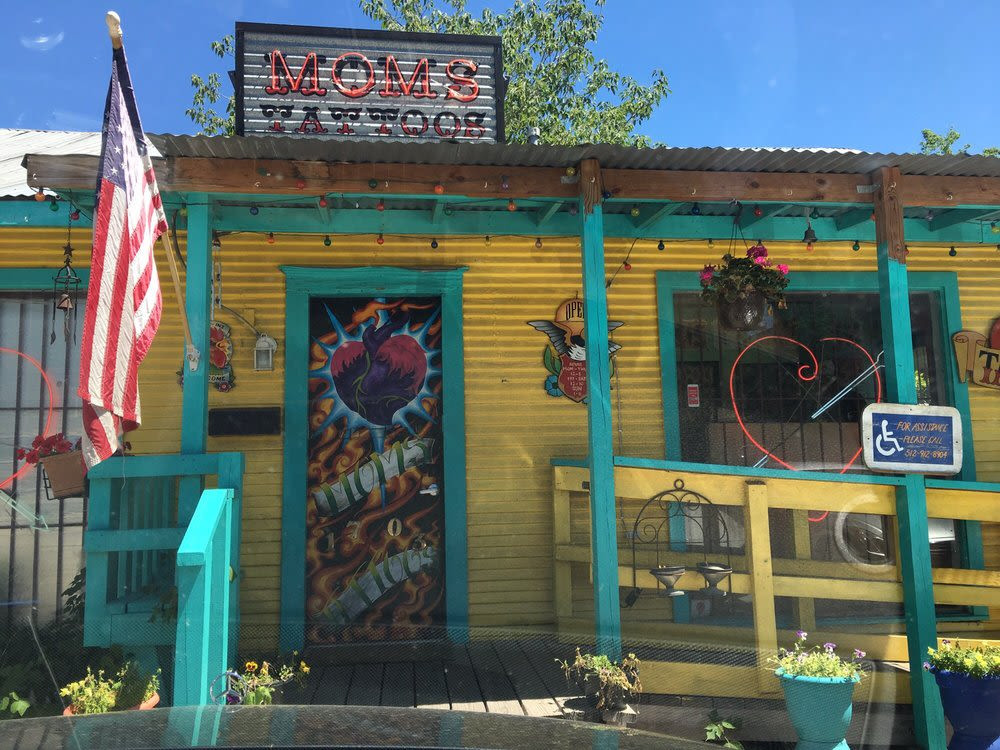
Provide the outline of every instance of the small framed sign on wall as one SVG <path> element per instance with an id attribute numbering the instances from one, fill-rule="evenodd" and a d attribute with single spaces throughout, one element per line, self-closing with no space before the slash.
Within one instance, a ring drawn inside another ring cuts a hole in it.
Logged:
<path id="1" fill-rule="evenodd" d="M 504 143 L 502 55 L 500 37 L 394 32 L 247 23 L 236 23 L 236 69 L 233 77 L 236 90 L 236 134 L 306 136 L 345 140 L 448 141 Z"/>

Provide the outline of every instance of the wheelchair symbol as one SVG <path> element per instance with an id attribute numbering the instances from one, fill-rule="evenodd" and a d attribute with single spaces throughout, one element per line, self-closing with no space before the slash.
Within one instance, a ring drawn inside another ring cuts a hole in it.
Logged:
<path id="1" fill-rule="evenodd" d="M 881 433 L 875 437 L 875 447 L 877 452 L 884 456 L 889 457 L 901 452 L 904 450 L 899 441 L 894 436 L 894 432 L 888 429 L 888 420 L 881 420 Z"/>

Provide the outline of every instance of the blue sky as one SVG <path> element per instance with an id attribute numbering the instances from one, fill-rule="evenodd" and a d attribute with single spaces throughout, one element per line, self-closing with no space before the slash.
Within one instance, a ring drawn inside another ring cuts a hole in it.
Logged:
<path id="1" fill-rule="evenodd" d="M 729 0 L 643 1 L 607 0 L 605 26 L 596 51 L 618 69 L 645 81 L 654 66 L 666 70 L 673 92 L 642 130 L 657 140 L 678 146 L 831 146 L 895 152 L 916 150 L 924 126 L 942 131 L 953 124 L 976 151 L 1000 143 L 997 36 L 1000 25 L 1000 3 L 873 0 L 734 2 Z M 209 43 L 232 30 L 235 20 L 357 27 L 371 26 L 354 1 L 294 2 L 290 0 L 115 0 L 125 28 L 127 49 L 145 128 L 151 132 L 193 132 L 193 125 L 183 114 L 191 99 L 190 73 L 228 69 L 210 52 Z M 6 4 L 0 45 L 14 59 L 5 66 L 10 77 L 0 93 L 0 127 L 97 130 L 109 73 L 109 49 L 103 18 L 109 0 Z M 486 2 L 501 9 L 507 2 Z"/>

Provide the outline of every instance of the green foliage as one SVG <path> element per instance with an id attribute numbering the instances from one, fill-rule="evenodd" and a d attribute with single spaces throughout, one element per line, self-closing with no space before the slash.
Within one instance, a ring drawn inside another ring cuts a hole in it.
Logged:
<path id="1" fill-rule="evenodd" d="M 17 693 L 12 691 L 7 695 L 0 697 L 0 719 L 14 717 L 23 717 L 26 712 L 30 707 L 29 702 L 20 698 Z"/>
<path id="2" fill-rule="evenodd" d="M 641 694 L 642 688 L 639 678 L 641 663 L 634 653 L 629 654 L 619 662 L 613 662 L 606 655 L 583 654 L 577 647 L 573 663 L 557 659 L 568 679 L 575 680 L 586 693 L 586 683 L 591 680 L 596 680 L 598 684 L 596 708 L 614 708 L 623 704 L 631 697 Z"/>
<path id="3" fill-rule="evenodd" d="M 742 722 L 739 718 L 726 719 L 722 718 L 718 711 L 713 709 L 708 716 L 709 720 L 705 727 L 706 741 L 719 745 L 730 750 L 743 750 L 743 745 L 738 741 L 729 737 L 727 732 L 738 731 L 741 727 Z"/>
<path id="4" fill-rule="evenodd" d="M 956 149 L 955 145 L 961 137 L 959 132 L 950 126 L 946 133 L 941 134 L 929 129 L 922 129 L 921 153 L 932 154 L 951 155 L 955 153 L 967 153 L 972 146 L 967 143 Z M 989 147 L 982 150 L 982 155 L 995 157 L 1000 156 L 1000 147 Z"/>
<path id="5" fill-rule="evenodd" d="M 220 74 L 213 72 L 204 78 L 196 74 L 192 74 L 191 83 L 194 90 L 192 105 L 184 113 L 200 127 L 199 134 L 210 135 L 233 135 L 235 131 L 235 95 L 230 95 L 227 100 L 225 114 L 221 116 L 213 106 L 222 98 Z M 234 55 L 234 35 L 225 35 L 222 40 L 211 42 L 213 52 L 221 59 Z"/>
<path id="6" fill-rule="evenodd" d="M 708 301 L 724 300 L 730 303 L 754 291 L 761 293 L 767 300 L 780 306 L 784 304 L 784 290 L 788 284 L 788 267 L 782 264 L 772 266 L 765 246 L 758 244 L 748 249 L 746 257 L 738 257 L 726 252 L 719 267 L 708 265 L 699 273 L 702 287 L 701 297 Z"/>
<path id="7" fill-rule="evenodd" d="M 807 633 L 798 630 L 798 638 L 791 651 L 780 647 L 777 658 L 771 658 L 771 662 L 786 674 L 790 676 L 824 677 L 850 679 L 859 679 L 864 675 L 860 660 L 866 656 L 863 651 L 855 649 L 852 660 L 845 660 L 835 653 L 836 643 L 826 643 L 821 646 L 806 647 Z"/>
<path id="8" fill-rule="evenodd" d="M 310 670 L 306 662 L 300 660 L 297 666 L 293 663 L 274 666 L 263 660 L 259 665 L 256 661 L 250 660 L 245 663 L 243 672 L 239 673 L 241 685 L 242 701 L 243 705 L 271 705 L 274 700 L 274 694 L 279 687 L 293 680 L 304 681 Z M 293 654 L 293 662 L 297 653 Z"/>
<path id="9" fill-rule="evenodd" d="M 980 644 L 964 648 L 959 641 L 954 643 L 943 638 L 941 649 L 928 648 L 928 658 L 923 667 L 932 671 L 948 671 L 966 675 L 976 678 L 1000 677 L 1000 646 Z"/>
<path id="10" fill-rule="evenodd" d="M 115 710 L 125 710 L 133 708 L 152 698 L 159 688 L 159 669 L 151 675 L 146 675 L 135 661 L 128 661 L 118 673 L 118 687 Z"/>
<path id="11" fill-rule="evenodd" d="M 95 673 L 88 665 L 86 674 L 82 679 L 68 684 L 59 691 L 60 696 L 67 698 L 75 714 L 91 714 L 104 713 L 114 710 L 126 710 L 134 708 L 152 697 L 159 687 L 159 670 L 151 675 L 145 675 L 134 661 L 128 661 L 111 677 L 105 678 L 105 669 L 100 669 Z"/>
<path id="12" fill-rule="evenodd" d="M 531 127 L 539 127 L 542 141 L 547 144 L 610 143 L 633 146 L 654 146 L 648 137 L 636 134 L 636 129 L 648 120 L 670 91 L 663 70 L 653 70 L 648 84 L 614 70 L 606 60 L 596 58 L 592 49 L 603 25 L 602 0 L 515 0 L 511 7 L 500 13 L 487 8 L 477 17 L 466 11 L 466 0 L 360 0 L 361 10 L 387 30 L 492 35 L 502 38 L 504 70 L 508 80 L 504 111 L 508 142 L 526 142 Z M 224 116 L 213 107 L 222 98 L 220 75 L 214 72 L 205 78 L 192 74 L 193 104 L 185 113 L 200 127 L 203 134 L 234 133 L 235 99 L 230 95 Z M 211 44 L 220 59 L 233 54 L 232 35 Z"/>

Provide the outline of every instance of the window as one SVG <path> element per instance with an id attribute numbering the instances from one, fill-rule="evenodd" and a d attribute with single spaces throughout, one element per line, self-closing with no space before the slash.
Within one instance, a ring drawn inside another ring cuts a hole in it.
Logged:
<path id="1" fill-rule="evenodd" d="M 15 502 L 15 508 L 4 502 L 0 511 L 0 581 L 6 606 L 0 615 L 8 623 L 24 619 L 36 606 L 40 623 L 56 618 L 61 614 L 61 595 L 82 566 L 82 536 L 87 509 L 83 498 L 49 500 L 39 470 L 31 470 L 4 490 Z M 52 293 L 0 292 L 0 346 L 29 354 L 42 365 L 57 391 L 51 430 L 76 437 L 82 433 L 81 405 L 75 389 L 79 376 L 79 346 L 83 314 L 69 317 L 76 330 L 65 331 L 62 311 L 52 318 Z M 26 446 L 43 430 L 46 411 L 46 388 L 38 372 L 20 357 L 0 352 L 0 431 L 5 443 L 0 448 L 6 467 L 1 476 L 7 476 L 20 465 L 15 454 L 17 447 Z M 32 517 L 42 517 L 47 528 L 37 528 Z"/>

